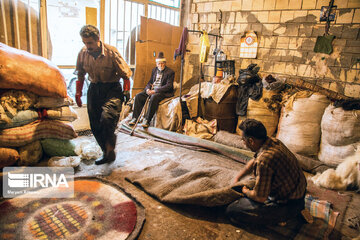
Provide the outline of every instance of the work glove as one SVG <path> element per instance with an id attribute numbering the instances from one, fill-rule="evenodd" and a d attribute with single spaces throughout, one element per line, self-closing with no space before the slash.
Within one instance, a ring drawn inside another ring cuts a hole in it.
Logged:
<path id="1" fill-rule="evenodd" d="M 76 83 L 76 90 L 75 99 L 78 107 L 82 107 L 82 103 L 81 99 L 82 95 L 82 90 L 84 82 L 85 81 L 81 81 L 77 80 Z"/>
<path id="2" fill-rule="evenodd" d="M 123 91 L 124 99 L 124 103 L 126 104 L 130 99 L 130 92 L 128 91 Z"/>

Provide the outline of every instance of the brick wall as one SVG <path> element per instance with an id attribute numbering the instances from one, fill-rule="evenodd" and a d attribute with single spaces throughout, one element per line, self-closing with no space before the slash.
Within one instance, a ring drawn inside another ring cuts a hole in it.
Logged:
<path id="1" fill-rule="evenodd" d="M 333 42 L 333 51 L 331 55 L 313 52 L 317 36 L 323 35 L 325 31 L 325 23 L 319 21 L 321 6 L 329 6 L 329 0 L 255 0 L 221 1 L 185 0 L 183 8 L 191 12 L 183 15 L 182 24 L 192 30 L 204 30 L 210 33 L 219 34 L 219 25 L 220 10 L 224 13 L 221 28 L 221 34 L 223 38 L 219 42 L 221 48 L 226 54 L 228 58 L 235 60 L 237 75 L 239 69 L 245 68 L 251 63 L 256 63 L 260 67 L 261 75 L 273 74 L 278 77 L 299 78 L 352 97 L 360 97 L 360 78 L 359 74 L 360 64 L 360 0 L 335 0 L 334 5 L 337 5 L 335 22 L 331 22 L 329 33 L 336 36 Z M 199 34 L 189 34 L 188 48 L 191 52 L 186 56 L 186 61 L 184 81 L 194 80 L 198 79 L 199 71 Z M 240 48 L 240 39 L 246 30 L 254 30 L 258 35 L 259 45 L 256 59 L 247 59 L 239 58 Z M 215 38 L 210 37 L 211 44 L 210 57 L 204 68 L 207 82 L 211 80 L 214 73 L 214 58 L 211 54 L 215 47 Z"/>

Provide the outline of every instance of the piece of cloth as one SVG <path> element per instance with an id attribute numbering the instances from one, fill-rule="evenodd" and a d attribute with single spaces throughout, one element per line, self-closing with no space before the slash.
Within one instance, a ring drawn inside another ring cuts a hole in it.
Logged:
<path id="1" fill-rule="evenodd" d="M 253 224 L 275 224 L 281 222 L 287 221 L 289 219 L 295 218 L 304 208 L 304 197 L 295 200 L 291 200 L 285 203 L 280 203 L 268 200 L 264 203 L 260 203 L 246 197 L 242 197 L 229 205 L 226 209 L 226 214 L 230 219 L 236 223 L 241 222 Z"/>
<path id="2" fill-rule="evenodd" d="M 322 36 L 318 36 L 314 47 L 314 52 L 320 53 L 331 54 L 333 51 L 332 42 L 335 37 L 334 35 L 326 35 Z"/>
<path id="3" fill-rule="evenodd" d="M 210 121 L 203 119 L 199 117 L 194 121 L 190 119 L 186 119 L 184 127 L 184 132 L 186 135 L 200 138 L 205 139 L 210 139 L 216 134 L 217 128 L 217 121 L 218 120 L 214 119 Z"/>
<path id="4" fill-rule="evenodd" d="M 101 54 L 96 60 L 93 56 L 92 57 L 84 46 L 78 54 L 75 73 L 79 76 L 84 76 L 87 72 L 89 75 L 89 79 L 92 83 L 103 82 L 118 82 L 121 78 L 128 79 L 132 76 L 132 72 L 130 68 L 120 54 L 116 48 L 107 44 L 101 42 Z"/>
<path id="5" fill-rule="evenodd" d="M 104 153 L 106 153 L 106 144 L 112 147 L 115 147 L 116 136 L 114 132 L 119 119 L 120 114 L 122 105 L 122 99 L 123 99 L 121 86 L 119 82 L 112 83 L 90 83 L 88 90 L 87 99 L 87 107 L 89 118 L 90 126 L 93 134 Z"/>
<path id="6" fill-rule="evenodd" d="M 237 80 L 238 86 L 239 84 L 238 91 L 238 99 L 236 105 L 236 114 L 239 116 L 246 116 L 248 103 L 248 99 L 250 98 L 253 100 L 258 100 L 262 95 L 262 91 L 263 87 L 261 79 L 258 75 L 257 73 L 259 69 L 260 68 L 255 68 L 256 64 L 251 64 L 245 69 L 241 69 L 239 72 L 239 76 Z"/>
<path id="7" fill-rule="evenodd" d="M 254 174 L 256 177 L 256 182 L 254 188 L 257 196 L 266 198 L 269 197 L 275 201 L 286 201 L 290 199 L 298 199 L 305 194 L 307 184 L 306 179 L 298 162 L 294 154 L 279 140 L 268 137 L 263 146 L 259 149 L 255 155 Z"/>
<path id="8" fill-rule="evenodd" d="M 188 35 L 188 31 L 187 27 L 184 27 L 183 30 L 180 41 L 179 46 L 175 51 L 174 54 L 174 61 L 180 55 L 183 60 L 183 58 L 186 52 L 186 47 Z"/>

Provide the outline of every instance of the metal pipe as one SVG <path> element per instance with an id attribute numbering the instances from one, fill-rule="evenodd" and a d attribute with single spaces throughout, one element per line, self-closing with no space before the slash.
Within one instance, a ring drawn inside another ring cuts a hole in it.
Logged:
<path id="1" fill-rule="evenodd" d="M 111 12 L 112 8 L 111 7 L 112 3 L 111 5 L 112 0 L 110 0 L 109 3 L 109 41 L 108 41 L 110 45 L 111 43 Z"/>
<path id="2" fill-rule="evenodd" d="M 7 30 L 6 21 L 5 12 L 4 5 L 4 1 L 0 1 L 1 7 L 2 16 L 3 20 L 4 30 L 5 44 L 8 45 L 8 41 Z"/>

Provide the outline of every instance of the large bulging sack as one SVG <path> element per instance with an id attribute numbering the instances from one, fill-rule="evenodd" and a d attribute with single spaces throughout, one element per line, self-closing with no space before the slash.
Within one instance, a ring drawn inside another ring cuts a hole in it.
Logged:
<path id="1" fill-rule="evenodd" d="M 279 121 L 277 137 L 279 139 L 292 151 L 299 154 L 307 156 L 317 156 L 319 149 L 321 132 L 320 130 L 321 120 L 325 109 L 330 103 L 326 96 L 320 94 L 303 91 L 304 92 L 299 92 L 289 99 L 281 111 L 281 116 Z"/>
<path id="2" fill-rule="evenodd" d="M 30 91 L 40 96 L 57 97 L 65 98 L 67 94 L 65 79 L 55 64 L 40 56 L 35 55 L 28 52 L 10 47 L 0 42 L 0 89 L 13 89 Z"/>

